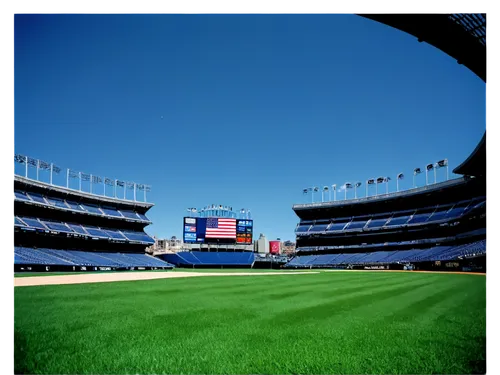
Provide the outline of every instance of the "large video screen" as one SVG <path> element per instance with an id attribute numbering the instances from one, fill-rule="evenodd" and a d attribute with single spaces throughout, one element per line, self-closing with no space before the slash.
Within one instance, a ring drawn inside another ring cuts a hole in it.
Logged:
<path id="1" fill-rule="evenodd" d="M 214 243 L 229 244 L 233 243 L 244 244 L 251 244 L 253 236 L 253 220 L 246 220 L 230 218 L 217 218 L 213 217 L 205 218 L 199 218 L 185 217 L 183 224 L 184 243 Z"/>

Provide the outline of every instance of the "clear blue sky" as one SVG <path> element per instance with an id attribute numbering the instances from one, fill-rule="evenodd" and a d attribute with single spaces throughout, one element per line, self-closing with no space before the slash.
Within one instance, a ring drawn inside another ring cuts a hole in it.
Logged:
<path id="1" fill-rule="evenodd" d="M 182 220 L 187 208 L 218 204 L 249 208 L 255 221 L 254 237 L 263 232 L 270 238 L 293 239 L 297 220 L 291 204 L 306 202 L 302 188 L 360 181 L 386 175 L 393 178 L 390 190 L 395 190 L 395 174 L 406 173 L 400 187 L 411 188 L 413 168 L 448 157 L 451 171 L 471 153 L 485 131 L 485 84 L 471 72 L 444 53 L 400 31 L 354 15 L 184 15 L 53 16 L 16 15 L 15 24 L 15 152 L 93 174 L 153 185 L 148 199 L 156 204 L 149 214 L 154 223 L 146 231 L 160 237 L 182 234 Z M 61 175 L 56 182 L 64 183 Z"/>

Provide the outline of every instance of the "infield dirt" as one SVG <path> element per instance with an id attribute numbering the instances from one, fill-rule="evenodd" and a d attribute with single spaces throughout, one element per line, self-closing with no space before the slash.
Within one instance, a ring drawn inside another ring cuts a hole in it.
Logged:
<path id="1" fill-rule="evenodd" d="M 320 272 L 295 272 L 230 272 L 218 273 L 212 272 L 208 273 L 192 272 L 147 272 L 136 273 L 132 272 L 99 274 L 94 273 L 69 275 L 47 276 L 38 276 L 19 278 L 14 278 L 14 286 L 18 287 L 21 286 L 59 285 L 70 284 L 93 283 L 128 281 L 147 280 L 173 278 L 224 276 L 267 276 L 315 274 Z"/>

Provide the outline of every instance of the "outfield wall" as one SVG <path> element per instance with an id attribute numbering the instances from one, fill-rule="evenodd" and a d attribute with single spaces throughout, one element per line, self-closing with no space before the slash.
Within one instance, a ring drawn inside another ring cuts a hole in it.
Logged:
<path id="1" fill-rule="evenodd" d="M 51 265 L 51 266 L 36 264 L 29 265 L 23 264 L 14 264 L 14 272 L 22 273 L 37 272 L 37 273 L 42 272 L 98 272 L 121 271 L 132 271 L 155 270 L 169 270 L 173 267 L 107 267 L 85 266 L 73 266 Z"/>

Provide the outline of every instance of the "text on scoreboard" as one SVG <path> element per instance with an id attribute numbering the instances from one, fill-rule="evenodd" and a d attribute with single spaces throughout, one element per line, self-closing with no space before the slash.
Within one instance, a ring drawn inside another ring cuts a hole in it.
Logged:
<path id="1" fill-rule="evenodd" d="M 253 220 L 248 220 L 229 218 L 216 218 L 212 217 L 206 218 L 200 218 L 184 217 L 183 232 L 184 242 L 191 243 L 219 242 L 222 243 L 232 243 L 251 244 L 253 236 Z"/>

